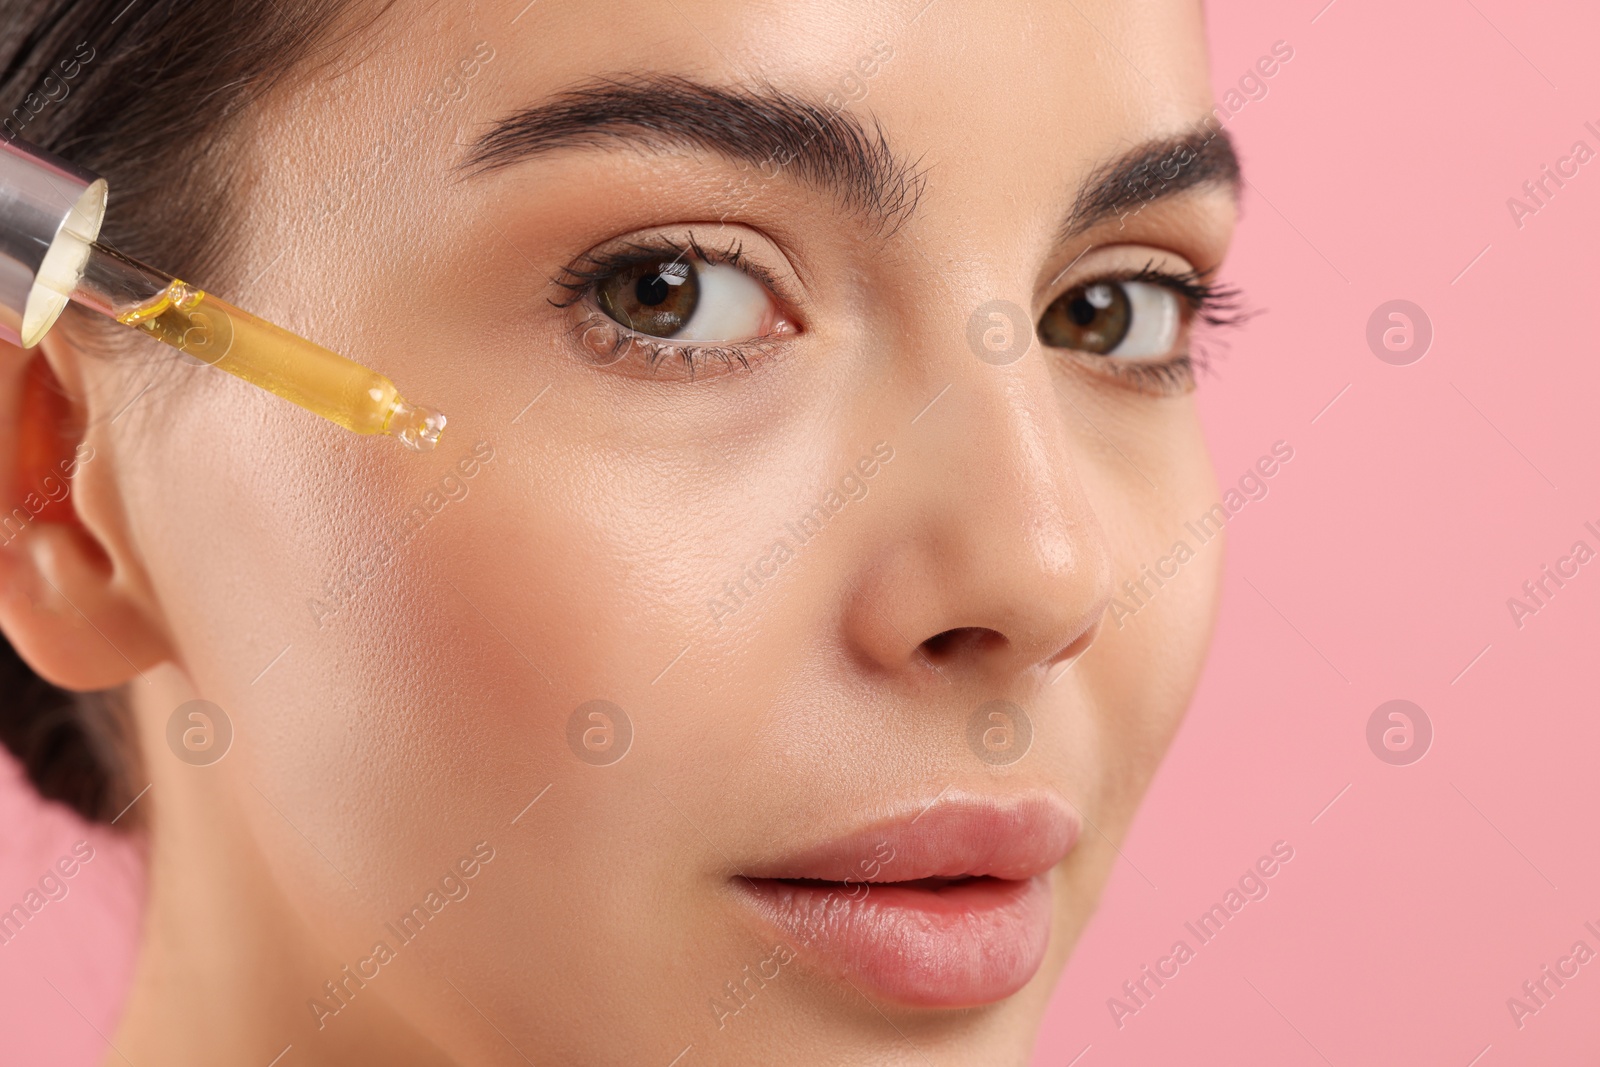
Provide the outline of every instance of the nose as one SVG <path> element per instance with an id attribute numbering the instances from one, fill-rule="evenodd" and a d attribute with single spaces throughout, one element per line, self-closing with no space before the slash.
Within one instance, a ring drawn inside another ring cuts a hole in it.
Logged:
<path id="1" fill-rule="evenodd" d="M 1036 343 L 1020 363 L 1001 368 L 969 358 L 945 364 L 951 388 L 906 434 L 897 454 L 893 506 L 878 512 L 875 547 L 857 572 L 845 618 L 847 636 L 858 654 L 888 672 L 925 672 L 929 664 L 1001 682 L 1050 668 L 1082 653 L 1092 641 L 1111 598 L 1110 561 L 1105 536 L 1079 472 L 1082 462 L 1063 419 L 1051 369 Z"/>

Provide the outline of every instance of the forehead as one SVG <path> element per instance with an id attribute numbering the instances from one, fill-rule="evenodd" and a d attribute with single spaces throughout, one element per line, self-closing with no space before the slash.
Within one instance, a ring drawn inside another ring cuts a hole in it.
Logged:
<path id="1" fill-rule="evenodd" d="M 897 154 L 918 161 L 930 171 L 930 186 L 970 191 L 1000 186 L 1011 196 L 1061 196 L 1059 184 L 1137 142 L 1190 129 L 1211 105 L 1200 0 L 989 0 L 977 5 L 954 0 L 787 2 L 648 0 L 479 0 L 467 5 L 400 1 L 321 80 L 292 94 L 285 105 L 309 121 L 294 132 L 317 147 L 301 157 L 339 169 L 400 156 L 402 172 L 414 165 L 442 173 L 460 164 L 468 147 L 495 120 L 602 75 L 677 74 L 718 86 L 769 86 L 869 120 L 883 130 Z"/>

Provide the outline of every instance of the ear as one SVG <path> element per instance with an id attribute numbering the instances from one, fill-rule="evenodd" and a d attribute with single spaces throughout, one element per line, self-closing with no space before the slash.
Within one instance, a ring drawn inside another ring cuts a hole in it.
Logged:
<path id="1" fill-rule="evenodd" d="M 113 562 L 118 555 L 91 528 L 80 517 L 76 491 L 93 463 L 110 464 L 88 441 L 77 362 L 82 357 L 59 329 L 37 349 L 25 351 L 0 341 L 0 627 L 20 656 L 43 678 L 63 688 L 84 691 L 117 687 L 169 656 L 169 643 L 135 594 L 127 566 Z M 74 391 L 62 387 L 63 378 L 74 385 Z"/>

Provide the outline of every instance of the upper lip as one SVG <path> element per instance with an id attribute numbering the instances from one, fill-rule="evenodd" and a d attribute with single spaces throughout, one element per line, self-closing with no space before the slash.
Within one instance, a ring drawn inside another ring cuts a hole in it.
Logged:
<path id="1" fill-rule="evenodd" d="M 773 862 L 748 866 L 742 873 L 748 878 L 886 883 L 935 878 L 989 877 L 1019 881 L 1045 872 L 1064 859 L 1077 841 L 1081 821 L 1070 805 L 1048 793 L 996 798 L 947 794 Z"/>

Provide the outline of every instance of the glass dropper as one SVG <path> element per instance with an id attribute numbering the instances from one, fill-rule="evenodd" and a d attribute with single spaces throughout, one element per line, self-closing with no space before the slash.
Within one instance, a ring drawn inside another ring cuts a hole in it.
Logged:
<path id="1" fill-rule="evenodd" d="M 390 434 L 414 450 L 432 449 L 447 423 L 444 414 L 406 402 L 389 378 L 238 308 L 224 300 L 111 249 L 97 240 L 104 214 L 107 189 L 105 181 L 24 142 L 0 142 L 0 338 L 29 348 L 43 337 L 69 301 L 146 334 L 358 434 Z"/>

